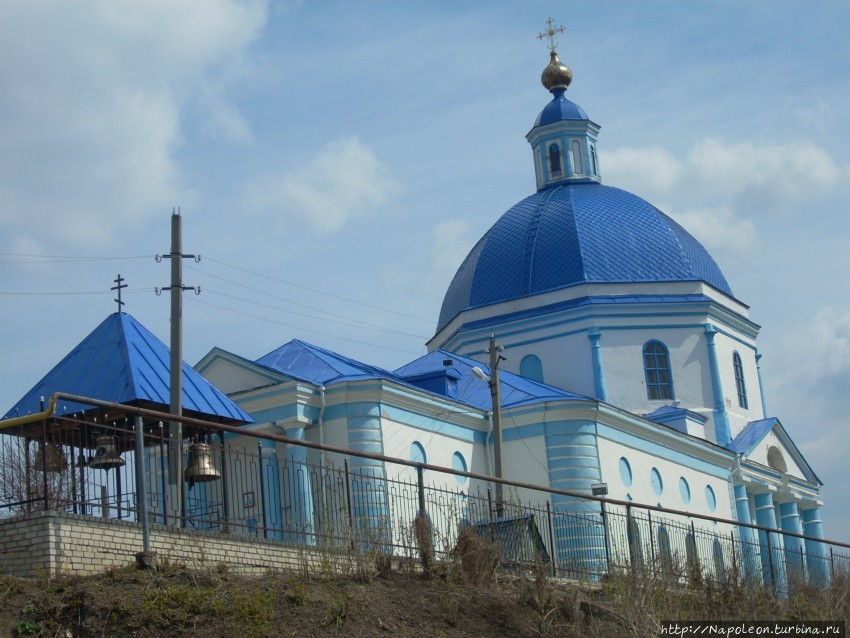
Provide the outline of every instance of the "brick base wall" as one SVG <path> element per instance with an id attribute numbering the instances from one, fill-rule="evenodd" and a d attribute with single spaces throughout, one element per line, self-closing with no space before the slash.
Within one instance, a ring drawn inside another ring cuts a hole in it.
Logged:
<path id="1" fill-rule="evenodd" d="M 112 568 L 128 566 L 135 563 L 137 553 L 142 551 L 142 532 L 139 523 L 104 519 L 59 512 L 39 512 L 20 517 L 0 521 L 0 573 L 25 577 L 97 574 Z M 225 565 L 236 572 L 258 574 L 277 569 L 312 569 L 331 560 L 339 568 L 352 559 L 347 553 L 328 553 L 275 541 L 227 535 L 219 532 L 208 532 L 150 525 L 150 551 L 156 553 L 158 562 L 184 563 L 196 567 Z"/>

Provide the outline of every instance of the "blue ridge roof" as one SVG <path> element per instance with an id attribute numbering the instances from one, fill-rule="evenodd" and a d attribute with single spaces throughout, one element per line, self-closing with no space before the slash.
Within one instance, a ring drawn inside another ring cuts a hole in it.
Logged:
<path id="1" fill-rule="evenodd" d="M 388 370 L 366 364 L 314 345 L 295 339 L 256 360 L 256 363 L 299 380 L 305 381 L 318 385 L 325 385 L 346 380 L 383 378 L 402 381 Z"/>
<path id="2" fill-rule="evenodd" d="M 35 413 L 41 411 L 41 396 L 46 400 L 55 392 L 63 392 L 110 402 L 129 404 L 152 404 L 157 409 L 168 410 L 170 403 L 170 352 L 168 347 L 131 316 L 124 313 L 114 313 L 108 317 L 84 339 L 20 400 L 5 414 L 4 419 Z M 233 421 L 252 423 L 252 418 L 187 364 L 183 361 L 183 410 L 204 418 L 215 417 Z M 57 406 L 57 411 L 69 413 L 90 409 L 90 406 L 63 403 Z"/>
<path id="3" fill-rule="evenodd" d="M 439 372 L 448 374 L 456 385 L 457 391 L 451 398 L 474 408 L 489 410 L 491 406 L 489 386 L 473 374 L 472 367 L 480 367 L 487 373 L 488 368 L 475 360 L 442 350 L 433 351 L 393 371 L 366 364 L 314 345 L 298 340 L 293 340 L 259 359 L 256 363 L 302 381 L 324 386 L 347 381 L 370 379 L 387 380 L 438 396 L 448 396 L 418 384 L 416 380 L 433 373 Z M 502 405 L 506 408 L 554 400 L 593 400 L 587 397 L 534 381 L 506 371 L 500 371 Z M 444 365 L 446 359 L 451 359 L 454 363 L 448 371 Z"/>
<path id="4" fill-rule="evenodd" d="M 788 434 L 779 420 L 776 416 L 749 422 L 725 448 L 745 457 L 749 454 L 770 431 L 774 430 L 796 463 L 802 470 L 808 480 L 821 485 L 823 484 Z"/>
<path id="5" fill-rule="evenodd" d="M 540 190 L 509 209 L 477 243 L 459 268 L 445 295 L 438 323 L 438 332 L 464 310 L 584 283 L 662 282 L 667 281 L 703 281 L 731 296 L 732 292 L 720 268 L 701 244 L 677 223 L 640 197 L 622 190 L 596 183 L 575 183 L 555 186 Z"/>
<path id="6" fill-rule="evenodd" d="M 444 360 L 452 360 L 451 368 L 457 375 L 457 400 L 468 405 L 484 410 L 491 410 L 491 398 L 489 385 L 474 374 L 471 368 L 478 367 L 489 375 L 489 367 L 475 360 L 442 350 L 436 350 L 397 369 L 394 373 L 403 378 L 413 378 L 432 372 L 445 369 Z M 550 401 L 567 400 L 594 401 L 594 399 L 526 378 L 500 369 L 499 374 L 502 408 L 509 408 Z"/>
<path id="7" fill-rule="evenodd" d="M 749 453 L 767 433 L 778 423 L 778 419 L 773 417 L 763 419 L 749 422 L 726 447 L 735 453 L 745 455 Z"/>

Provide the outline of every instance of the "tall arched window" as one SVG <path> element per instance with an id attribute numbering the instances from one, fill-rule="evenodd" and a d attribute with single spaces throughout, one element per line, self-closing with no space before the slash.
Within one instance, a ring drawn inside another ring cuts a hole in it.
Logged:
<path id="1" fill-rule="evenodd" d="M 553 143 L 549 147 L 549 154 L 550 174 L 554 177 L 560 176 L 562 172 L 560 151 L 558 145 Z"/>
<path id="2" fill-rule="evenodd" d="M 748 409 L 748 402 L 743 370 L 742 362 L 738 352 L 733 352 L 733 366 L 737 392 L 739 406 L 745 409 Z"/>
<path id="3" fill-rule="evenodd" d="M 573 166 L 573 175 L 581 175 L 585 174 L 581 143 L 577 140 L 573 140 L 571 143 L 571 151 Z"/>
<path id="4" fill-rule="evenodd" d="M 662 342 L 652 340 L 646 343 L 643 349 L 644 364 L 648 399 L 653 400 L 669 400 L 673 398 L 672 376 L 670 370 L 668 350 Z"/>
<path id="5" fill-rule="evenodd" d="M 520 361 L 520 375 L 522 376 L 543 383 L 543 372 L 541 360 L 535 355 L 527 355 Z"/>

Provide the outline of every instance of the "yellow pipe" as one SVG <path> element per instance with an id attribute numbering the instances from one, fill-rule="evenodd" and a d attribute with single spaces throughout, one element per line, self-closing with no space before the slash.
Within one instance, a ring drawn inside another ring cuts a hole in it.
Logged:
<path id="1" fill-rule="evenodd" d="M 25 425 L 34 422 L 43 420 L 55 414 L 55 407 L 60 393 L 54 393 L 50 398 L 46 409 L 41 412 L 19 417 L 16 417 L 0 421 L 0 430 L 6 429 L 21 425 Z"/>

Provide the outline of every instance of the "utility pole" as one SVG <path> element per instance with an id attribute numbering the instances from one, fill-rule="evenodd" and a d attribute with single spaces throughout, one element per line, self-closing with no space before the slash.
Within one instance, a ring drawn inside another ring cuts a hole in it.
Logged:
<path id="1" fill-rule="evenodd" d="M 504 348 L 496 343 L 495 336 L 491 335 L 488 349 L 484 353 L 490 355 L 490 377 L 488 383 L 491 395 L 492 417 L 494 444 L 494 454 L 495 476 L 498 480 L 503 478 L 502 463 L 502 441 L 500 388 L 499 379 L 499 363 L 506 358 L 500 355 Z M 496 510 L 497 516 L 501 516 L 504 508 L 503 493 L 503 484 L 497 481 L 495 486 L 496 496 Z"/>
<path id="2" fill-rule="evenodd" d="M 179 209 L 173 210 L 171 220 L 171 253 L 164 255 L 157 255 L 156 260 L 171 259 L 171 286 L 156 289 L 157 295 L 162 291 L 171 291 L 170 344 L 170 406 L 169 413 L 176 416 L 182 416 L 182 294 L 184 290 L 194 290 L 196 294 L 200 294 L 200 288 L 184 286 L 182 282 L 182 260 L 188 257 L 200 262 L 200 256 L 182 253 L 182 220 Z M 169 482 L 175 495 L 174 510 L 181 519 L 181 527 L 185 518 L 185 509 L 183 495 L 182 423 L 178 421 L 169 422 L 169 433 L 171 441 L 169 448 Z"/>

